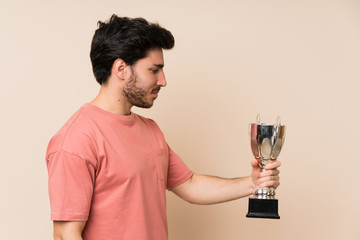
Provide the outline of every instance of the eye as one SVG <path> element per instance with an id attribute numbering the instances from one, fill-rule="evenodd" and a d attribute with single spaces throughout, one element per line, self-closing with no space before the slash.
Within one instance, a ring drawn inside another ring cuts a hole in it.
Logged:
<path id="1" fill-rule="evenodd" d="M 151 71 L 153 74 L 157 74 L 159 71 L 159 69 L 151 69 Z"/>

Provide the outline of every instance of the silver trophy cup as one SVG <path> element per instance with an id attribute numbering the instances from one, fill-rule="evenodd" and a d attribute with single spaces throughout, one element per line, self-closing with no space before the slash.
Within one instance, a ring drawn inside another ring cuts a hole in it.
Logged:
<path id="1" fill-rule="evenodd" d="M 257 123 L 250 124 L 250 139 L 252 152 L 254 156 L 258 161 L 259 165 L 264 172 L 264 166 L 269 163 L 277 160 L 285 140 L 285 126 L 280 124 L 280 118 L 278 117 L 276 124 L 270 124 L 260 123 L 260 116 L 258 115 L 257 119 Z M 275 197 L 275 190 L 272 188 L 263 188 L 257 187 L 255 194 L 249 198 L 249 211 L 246 217 L 261 218 L 270 218 L 279 219 L 280 217 L 278 214 L 278 201 Z"/>

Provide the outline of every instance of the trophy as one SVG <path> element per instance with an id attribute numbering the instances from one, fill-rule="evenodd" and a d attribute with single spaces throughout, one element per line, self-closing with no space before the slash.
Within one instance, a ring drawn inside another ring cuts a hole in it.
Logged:
<path id="1" fill-rule="evenodd" d="M 258 115 L 256 123 L 251 123 L 249 127 L 251 147 L 254 156 L 263 172 L 266 164 L 277 160 L 278 155 L 279 155 L 285 139 L 285 126 L 281 124 L 279 116 L 276 124 L 270 124 L 260 123 L 260 115 Z M 263 218 L 280 219 L 278 212 L 278 201 L 275 197 L 275 189 L 266 187 L 262 188 L 258 186 L 254 194 L 249 199 L 249 209 L 246 217 L 253 218 Z"/>

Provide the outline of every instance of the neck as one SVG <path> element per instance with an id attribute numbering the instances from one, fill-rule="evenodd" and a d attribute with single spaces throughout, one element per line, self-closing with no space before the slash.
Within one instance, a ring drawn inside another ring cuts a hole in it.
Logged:
<path id="1" fill-rule="evenodd" d="M 121 115 L 130 115 L 132 105 L 126 101 L 122 93 L 121 89 L 117 89 L 111 88 L 107 86 L 102 85 L 100 89 L 99 93 L 96 98 L 92 101 L 89 103 L 109 112 Z"/>

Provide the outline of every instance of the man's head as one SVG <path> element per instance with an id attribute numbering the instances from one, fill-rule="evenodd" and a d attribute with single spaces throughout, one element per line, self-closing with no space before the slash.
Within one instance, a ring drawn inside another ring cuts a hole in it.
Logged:
<path id="1" fill-rule="evenodd" d="M 139 60 L 147 57 L 150 50 L 159 49 L 171 49 L 174 45 L 174 37 L 169 31 L 161 27 L 157 24 L 149 23 L 143 18 L 136 18 L 132 19 L 125 17 L 119 17 L 113 14 L 109 21 L 105 22 L 98 22 L 99 26 L 94 35 L 92 42 L 90 56 L 95 77 L 99 84 L 106 84 L 111 72 L 112 67 L 116 59 L 122 59 L 127 65 L 132 66 Z"/>
<path id="2" fill-rule="evenodd" d="M 164 65 L 163 54 L 161 49 L 155 49 L 149 51 L 148 55 L 144 58 L 138 60 L 135 64 L 127 68 L 130 69 L 130 74 L 124 79 L 122 87 L 122 95 L 124 96 L 124 100 L 132 106 L 135 106 L 143 108 L 150 108 L 157 97 L 161 87 L 165 87 L 167 83 L 163 69 Z M 124 76 L 124 66 L 122 66 L 122 59 L 117 59 L 114 64 L 113 71 L 115 75 L 119 74 L 120 76 Z"/>

